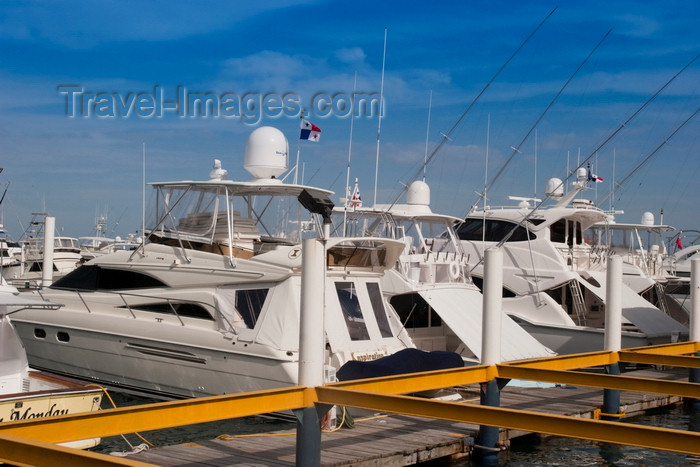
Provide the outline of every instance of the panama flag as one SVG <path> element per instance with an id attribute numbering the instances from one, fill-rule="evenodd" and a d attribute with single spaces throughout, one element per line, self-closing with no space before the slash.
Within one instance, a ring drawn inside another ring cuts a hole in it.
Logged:
<path id="1" fill-rule="evenodd" d="M 301 121 L 301 128 L 300 139 L 305 140 L 309 140 L 314 142 L 318 142 L 320 138 L 321 131 L 319 127 L 308 121 L 302 118 Z"/>
<path id="2" fill-rule="evenodd" d="M 603 178 L 600 177 L 595 174 L 592 173 L 590 168 L 590 164 L 589 163 L 588 170 L 588 174 L 587 179 L 588 177 L 588 181 L 593 181 L 597 183 L 599 183 L 603 182 Z"/>

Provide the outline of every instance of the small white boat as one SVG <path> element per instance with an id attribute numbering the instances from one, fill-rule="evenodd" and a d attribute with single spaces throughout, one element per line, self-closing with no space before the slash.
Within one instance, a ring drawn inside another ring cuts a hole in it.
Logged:
<path id="1" fill-rule="evenodd" d="M 9 315 L 22 309 L 58 310 L 58 306 L 50 303 L 29 298 L 23 294 L 19 294 L 16 288 L 3 283 L 0 287 L 0 423 L 5 422 L 47 417 L 99 410 L 103 393 L 101 388 L 89 387 L 75 380 L 31 369 L 30 370 L 24 348 L 13 327 Z M 100 441 L 99 437 L 67 443 L 63 445 L 84 449 L 96 446 Z"/>
<path id="2" fill-rule="evenodd" d="M 33 213 L 28 232 L 25 232 L 24 239 L 20 241 L 21 249 L 15 256 L 19 261 L 12 267 L 3 269 L 2 276 L 8 283 L 21 287 L 33 287 L 38 285 L 42 278 L 44 263 L 44 225 L 45 213 Z M 81 249 L 77 238 L 62 236 L 54 236 L 53 249 L 52 279 L 57 279 L 72 271 L 82 264 Z"/>

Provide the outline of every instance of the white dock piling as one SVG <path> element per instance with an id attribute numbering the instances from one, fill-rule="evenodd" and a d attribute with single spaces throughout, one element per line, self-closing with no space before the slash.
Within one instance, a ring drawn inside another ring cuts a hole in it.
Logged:
<path id="1" fill-rule="evenodd" d="M 317 239 L 304 239 L 302 247 L 301 296 L 300 321 L 299 364 L 298 385 L 310 388 L 323 385 L 324 345 L 325 341 L 324 326 L 325 260 L 325 244 Z M 321 454 L 321 417 L 319 413 L 320 407 L 308 407 L 293 411 L 297 418 L 296 465 L 309 466 L 319 466 Z"/>
<path id="2" fill-rule="evenodd" d="M 606 281 L 607 279 L 606 291 L 605 314 L 605 329 L 604 350 L 609 351 L 616 352 L 621 349 L 622 309 L 621 299 L 622 279 L 622 257 L 614 255 L 608 258 Z"/>
<path id="3" fill-rule="evenodd" d="M 490 248 L 485 253 L 483 297 L 482 346 L 481 365 L 493 365 L 501 363 L 501 338 L 502 316 L 503 262 L 503 254 L 500 249 Z"/>
<path id="4" fill-rule="evenodd" d="M 606 281 L 605 329 L 604 350 L 612 352 L 617 352 L 621 350 L 622 315 L 622 260 L 620 256 L 613 255 L 608 258 Z M 604 389 L 602 414 L 601 419 L 613 421 L 619 420 L 620 406 L 620 390 Z M 613 375 L 620 375 L 619 363 L 614 363 L 605 366 L 606 373 Z"/>
<path id="5" fill-rule="evenodd" d="M 689 324 L 689 341 L 700 341 L 700 258 L 691 259 L 690 296 L 691 304 Z"/>
<path id="6" fill-rule="evenodd" d="M 52 283 L 54 256 L 54 241 L 55 221 L 54 217 L 47 216 L 44 220 L 44 238 L 43 253 L 42 276 L 42 287 L 49 287 Z"/>
<path id="7" fill-rule="evenodd" d="M 700 258 L 691 259 L 690 295 L 691 304 L 689 322 L 689 339 L 692 343 L 700 341 Z M 700 383 L 700 369 L 695 368 L 691 368 L 689 372 L 689 382 L 696 383 Z M 691 405 L 696 418 L 700 411 L 700 399 L 693 399 Z M 696 352 L 695 355 L 700 357 L 700 352 Z"/>
<path id="8" fill-rule="evenodd" d="M 481 365 L 495 365 L 501 362 L 502 295 L 503 283 L 503 252 L 497 248 L 491 248 L 485 251 L 483 298 L 482 325 Z M 475 454 L 483 466 L 497 465 L 498 459 L 498 453 L 499 427 L 481 425 L 475 443 Z M 480 404 L 485 406 L 500 407 L 500 389 L 498 379 L 481 383 Z"/>

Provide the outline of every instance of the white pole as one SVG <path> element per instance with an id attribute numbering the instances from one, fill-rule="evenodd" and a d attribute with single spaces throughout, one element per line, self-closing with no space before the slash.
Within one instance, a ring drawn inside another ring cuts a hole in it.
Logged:
<path id="1" fill-rule="evenodd" d="M 497 248 L 489 248 L 485 253 L 482 322 L 481 365 L 494 365 L 501 362 L 501 337 L 503 270 L 503 252 Z"/>
<path id="2" fill-rule="evenodd" d="M 622 303 L 621 299 L 622 293 L 622 257 L 615 255 L 609 257 L 607 266 L 606 287 L 605 320 L 605 331 L 604 350 L 609 351 L 616 352 L 621 349 L 621 331 Z"/>
<path id="3" fill-rule="evenodd" d="M 44 220 L 44 242 L 43 255 L 42 278 L 42 286 L 46 287 L 50 286 L 52 282 L 54 253 L 54 241 L 55 219 L 56 218 L 47 216 Z"/>
<path id="4" fill-rule="evenodd" d="M 324 318 L 325 250 L 324 243 L 317 239 L 304 239 L 302 247 L 301 294 L 300 338 L 299 347 L 299 377 L 298 385 L 305 387 L 314 387 L 323 385 L 324 345 L 325 338 L 324 331 Z"/>
<path id="5" fill-rule="evenodd" d="M 379 162 L 380 135 L 381 131 L 381 121 L 383 116 L 384 108 L 383 96 L 385 63 L 386 55 L 386 50 L 387 28 L 385 28 L 384 35 L 384 41 L 383 54 L 382 67 L 380 91 L 379 116 L 378 117 L 377 142 L 376 152 L 375 171 L 374 198 L 373 205 L 376 205 L 377 201 L 378 166 Z"/>
<path id="6" fill-rule="evenodd" d="M 691 260 L 691 285 L 690 289 L 691 307 L 689 326 L 690 335 L 689 336 L 690 341 L 700 341 L 700 258 Z"/>

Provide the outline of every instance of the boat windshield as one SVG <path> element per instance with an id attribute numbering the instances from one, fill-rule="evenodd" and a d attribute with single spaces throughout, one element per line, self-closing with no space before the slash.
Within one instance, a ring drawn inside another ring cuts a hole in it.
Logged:
<path id="1" fill-rule="evenodd" d="M 182 184 L 156 186 L 155 198 L 150 205 L 146 230 L 151 234 L 150 240 L 168 243 L 183 241 L 200 245 L 222 245 L 253 254 L 260 242 L 294 244 L 301 242 L 304 233 L 317 227 L 317 223 L 303 220 L 309 218 L 309 212 L 300 205 L 297 196 L 302 188 L 270 189 L 260 185 L 257 190 L 253 187 L 229 184 Z"/>

